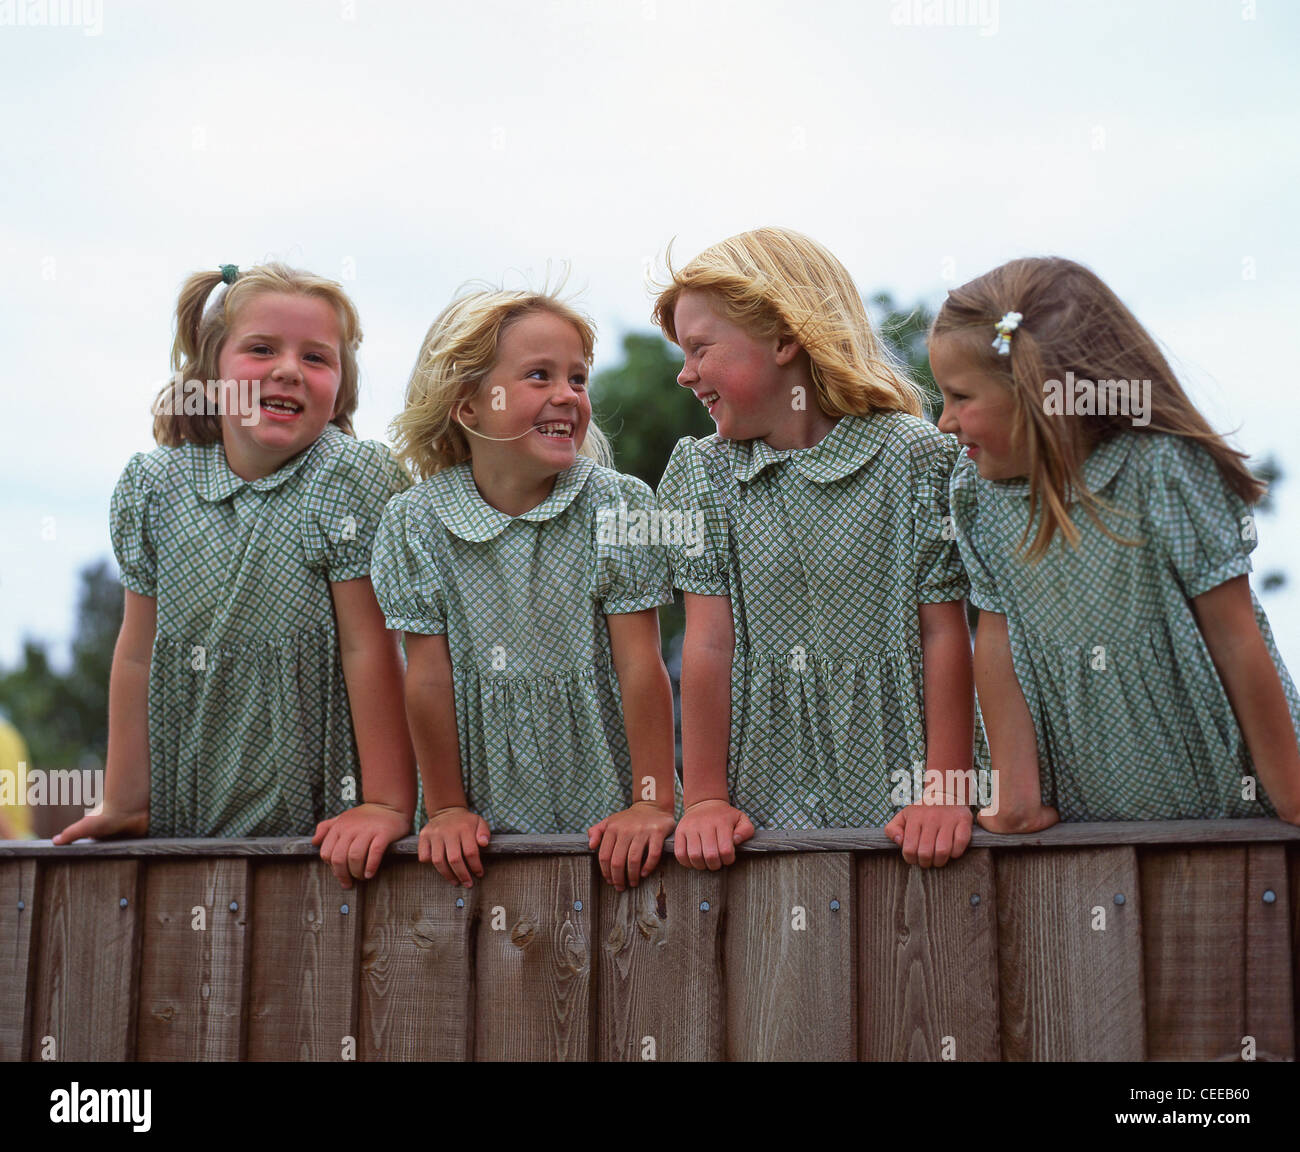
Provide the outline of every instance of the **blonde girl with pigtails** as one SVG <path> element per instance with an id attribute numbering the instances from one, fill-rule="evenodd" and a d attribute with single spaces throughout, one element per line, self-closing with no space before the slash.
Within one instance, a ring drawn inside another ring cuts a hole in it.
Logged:
<path id="1" fill-rule="evenodd" d="M 418 855 L 451 881 L 468 887 L 484 873 L 481 856 L 493 833 L 586 833 L 607 881 L 621 891 L 654 871 L 675 821 L 672 688 L 660 653 L 657 608 L 672 599 L 665 561 L 659 546 L 608 529 L 654 511 L 653 494 L 643 482 L 612 470 L 606 441 L 592 420 L 588 382 L 595 338 L 592 322 L 554 293 L 486 289 L 464 292 L 437 317 L 425 338 L 394 433 L 399 451 L 422 481 L 388 505 L 375 546 L 375 586 L 390 627 L 406 632 L 406 704 L 428 812 Z"/>
<path id="2" fill-rule="evenodd" d="M 951 529 L 947 491 L 957 443 L 923 420 L 919 392 L 882 348 L 848 270 L 818 242 L 786 228 L 761 228 L 715 244 L 678 270 L 656 301 L 653 318 L 684 355 L 678 384 L 693 391 L 718 426 L 715 436 L 679 441 L 658 488 L 662 512 L 697 519 L 704 528 L 702 548 L 668 547 L 674 583 L 685 592 L 687 622 L 681 673 L 684 814 L 674 838 L 677 858 L 692 867 L 715 869 L 734 861 L 735 847 L 757 828 L 885 827 L 910 863 L 940 866 L 963 853 L 970 840 L 974 781 L 971 651 L 964 606 L 967 585 Z"/>
<path id="3" fill-rule="evenodd" d="M 939 423 L 965 446 L 950 489 L 959 543 L 971 582 L 971 601 L 980 611 L 975 647 L 976 682 L 1000 793 L 998 811 L 982 810 L 979 823 L 994 832 L 1033 833 L 1061 819 L 1089 821 L 1276 816 L 1300 824 L 1300 700 L 1248 579 L 1257 534 L 1252 509 L 1265 487 L 1193 406 L 1155 341 L 1117 296 L 1089 269 L 1060 257 L 1013 260 L 950 292 L 932 327 L 929 357 L 946 405 Z"/>
<path id="4" fill-rule="evenodd" d="M 357 405 L 359 322 L 354 305 L 336 282 L 272 262 L 240 272 L 234 265 L 189 276 L 178 299 L 172 380 L 154 403 L 156 449 L 132 456 L 112 496 L 111 533 L 125 591 L 124 619 L 114 653 L 109 688 L 109 731 L 104 803 L 55 837 L 55 843 L 117 835 L 191 837 L 313 836 L 344 887 L 375 872 L 389 843 L 410 832 L 415 802 L 414 763 L 402 712 L 400 650 L 384 624 L 369 580 L 371 540 L 385 502 L 411 481 L 383 443 L 356 440 L 350 424 Z"/>

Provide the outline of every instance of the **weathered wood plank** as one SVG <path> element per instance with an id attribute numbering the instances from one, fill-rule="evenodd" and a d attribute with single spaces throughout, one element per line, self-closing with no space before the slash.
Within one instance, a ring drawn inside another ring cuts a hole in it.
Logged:
<path id="1" fill-rule="evenodd" d="M 39 905 L 37 861 L 32 859 L 0 862 L 0 1061 L 16 1061 L 24 1059 L 29 1050 L 29 1032 L 35 965 L 30 962 L 33 933 L 32 926 Z"/>
<path id="2" fill-rule="evenodd" d="M 599 880 L 594 858 L 555 857 L 539 859 L 501 859 L 490 862 L 477 886 L 479 897 L 476 931 L 475 1060 L 591 1060 L 593 1041 L 591 978 L 595 885 Z"/>
<path id="3" fill-rule="evenodd" d="M 454 887 L 426 863 L 389 861 L 367 885 L 361 967 L 361 1059 L 414 1061 L 470 1059 L 472 1051 L 473 997 L 472 941 L 480 886 L 469 890 Z"/>
<path id="4" fill-rule="evenodd" d="M 1300 1042 L 1300 845 L 1289 845 L 1287 849 L 1288 869 L 1289 907 L 1292 971 L 1293 1036 Z"/>
<path id="5" fill-rule="evenodd" d="M 250 862 L 246 859 L 210 859 L 188 860 L 154 859 L 146 867 L 143 886 L 144 923 L 140 980 L 137 1055 L 139 1060 L 236 1061 L 243 1057 L 243 1017 L 247 986 L 249 944 L 248 919 Z"/>
<path id="6" fill-rule="evenodd" d="M 1077 847 L 1081 846 L 1300 842 L 1300 828 L 1274 818 L 1215 821 L 1160 821 L 1059 824 L 1038 833 L 1014 836 L 989 833 L 977 828 L 972 834 L 973 848 Z M 160 855 L 203 856 L 264 855 L 268 856 L 319 857 L 319 849 L 312 846 L 309 838 L 88 841 L 58 848 L 47 841 L 0 841 L 0 858 L 36 856 L 95 856 L 118 857 Z M 760 831 L 738 849 L 741 856 L 793 852 L 899 851 L 881 828 Z M 529 835 L 505 834 L 494 836 L 486 856 L 589 854 L 586 835 Z M 418 839 L 412 835 L 391 845 L 387 857 L 418 856 Z M 672 855 L 672 838 L 667 839 L 665 853 Z"/>
<path id="7" fill-rule="evenodd" d="M 1245 847 L 1200 848 L 1195 850 L 1145 849 L 1141 858 L 1149 1057 L 1153 1060 L 1211 1060 L 1240 1058 L 1246 1027 L 1245 980 L 1245 903 L 1247 856 Z"/>
<path id="8" fill-rule="evenodd" d="M 972 849 L 941 869 L 925 870 L 907 865 L 900 856 L 870 855 L 857 860 L 858 896 L 855 909 L 858 926 L 858 998 L 860 1022 L 860 1059 L 890 1061 L 956 1060 L 961 1061 L 995 1061 L 1000 1060 L 996 883 L 990 851 Z"/>
<path id="9" fill-rule="evenodd" d="M 327 864 L 317 861 L 259 863 L 253 874 L 253 941 L 247 1029 L 248 1060 L 335 1060 L 355 1058 L 358 1045 L 358 981 L 362 888 L 343 890 Z"/>
<path id="10" fill-rule="evenodd" d="M 847 854 L 739 858 L 727 876 L 725 940 L 726 1057 L 733 1060 L 854 1060 L 856 1051 L 853 963 L 853 858 Z"/>
<path id="11" fill-rule="evenodd" d="M 1247 847 L 1247 881 L 1244 896 L 1246 906 L 1245 957 L 1245 1034 L 1254 1038 L 1255 1059 L 1292 1061 L 1295 1057 L 1294 1010 L 1292 995 L 1293 958 L 1291 949 L 1289 916 L 1290 895 L 1285 848 L 1279 844 Z"/>
<path id="12" fill-rule="evenodd" d="M 29 1048 L 30 1059 L 122 1061 L 134 1058 L 136 1007 L 136 982 L 139 942 L 138 862 L 134 860 L 44 862 L 40 882 L 40 906 L 32 962 L 36 967 Z"/>
<path id="13" fill-rule="evenodd" d="M 1002 1052 L 1004 1060 L 1103 1061 L 1144 1059 L 1146 1054 L 1142 956 L 1143 901 L 1133 848 L 1097 848 L 1058 853 L 1031 850 L 998 854 L 996 866 Z"/>
<path id="14" fill-rule="evenodd" d="M 716 1061 L 723 1055 L 722 937 L 720 929 L 724 912 L 725 871 L 704 872 L 682 867 L 669 857 L 637 887 L 618 894 L 609 884 L 599 882 L 600 961 L 599 966 L 597 1059 L 604 1061 Z"/>

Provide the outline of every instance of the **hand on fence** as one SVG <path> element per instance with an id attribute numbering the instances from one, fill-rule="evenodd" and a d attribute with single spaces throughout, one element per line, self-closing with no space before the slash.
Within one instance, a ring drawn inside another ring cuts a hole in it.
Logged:
<path id="1" fill-rule="evenodd" d="M 714 799 L 696 802 L 688 807 L 674 834 L 674 851 L 677 859 L 682 865 L 700 869 L 717 870 L 736 861 L 735 846 L 754 836 L 754 826 L 747 816 L 724 800 Z"/>
<path id="2" fill-rule="evenodd" d="M 970 808 L 964 804 L 923 803 L 908 805 L 885 826 L 884 831 L 901 847 L 904 861 L 924 868 L 942 866 L 962 855 L 970 843 L 973 823 Z"/>
<path id="3" fill-rule="evenodd" d="M 148 834 L 149 812 L 147 807 L 141 810 L 127 811 L 107 808 L 102 804 L 93 809 L 82 818 L 62 830 L 52 838 L 52 844 L 66 845 L 80 838 L 105 839 L 121 836 L 128 837 L 144 837 Z"/>
<path id="4" fill-rule="evenodd" d="M 1025 834 L 1043 830 L 1059 822 L 1059 815 L 1056 809 L 1040 803 L 1036 808 L 1023 811 L 1003 805 L 995 811 L 988 808 L 980 809 L 977 818 L 980 825 L 986 831 L 1005 834 Z"/>
<path id="5" fill-rule="evenodd" d="M 589 848 L 601 847 L 598 856 L 603 878 L 621 892 L 628 886 L 637 887 L 640 879 L 650 874 L 657 867 L 661 857 L 664 840 L 674 832 L 675 817 L 652 802 L 641 801 L 610 816 L 589 828 Z"/>
<path id="6" fill-rule="evenodd" d="M 388 846 L 406 834 L 410 826 L 409 816 L 382 804 L 365 803 L 318 823 L 311 844 L 320 846 L 322 859 L 331 866 L 342 887 L 347 890 L 352 887 L 352 878 L 369 879 L 374 876 Z"/>
<path id="7" fill-rule="evenodd" d="M 484 873 L 478 850 L 490 843 L 490 829 L 482 818 L 467 808 L 453 807 L 440 810 L 431 817 L 419 834 L 419 859 L 423 862 L 431 862 L 440 875 L 452 882 L 469 888 L 473 886 L 473 876 L 482 877 Z"/>

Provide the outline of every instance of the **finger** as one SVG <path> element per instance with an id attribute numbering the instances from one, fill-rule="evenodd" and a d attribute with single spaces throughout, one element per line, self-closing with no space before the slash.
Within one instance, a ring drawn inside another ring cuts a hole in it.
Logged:
<path id="1" fill-rule="evenodd" d="M 460 846 L 462 855 L 468 870 L 478 877 L 483 876 L 483 869 L 480 860 L 479 845 L 475 837 L 471 835 L 469 829 L 465 828 L 461 831 Z"/>
<path id="2" fill-rule="evenodd" d="M 478 843 L 482 847 L 487 847 L 490 842 L 490 829 L 485 821 L 479 818 L 476 838 Z"/>
<path id="3" fill-rule="evenodd" d="M 972 832 L 971 822 L 961 818 L 954 832 L 953 843 L 952 860 L 962 856 L 971 842 Z"/>
<path id="4" fill-rule="evenodd" d="M 917 864 L 917 851 L 921 835 L 921 820 L 919 816 L 915 819 L 907 819 L 905 826 L 904 835 L 902 841 L 902 850 L 905 861 L 910 864 Z"/>
<path id="5" fill-rule="evenodd" d="M 447 845 L 441 836 L 435 833 L 431 835 L 431 861 L 436 869 L 445 879 L 454 884 L 459 882 L 447 859 Z"/>
<path id="6" fill-rule="evenodd" d="M 318 823 L 311 842 L 313 846 L 319 844 L 334 824 L 336 818 L 329 818 Z"/>
<path id="7" fill-rule="evenodd" d="M 917 847 L 917 862 L 921 868 L 930 868 L 934 863 L 936 828 L 933 817 L 922 822 Z"/>
<path id="8" fill-rule="evenodd" d="M 447 864 L 457 882 L 466 887 L 472 887 L 472 878 L 466 865 L 461 844 L 458 840 L 450 839 L 445 844 L 446 859 Z"/>
<path id="9" fill-rule="evenodd" d="M 364 864 L 369 851 L 372 835 L 363 833 L 353 839 L 346 854 L 348 870 L 352 877 L 359 878 L 364 877 Z"/>
<path id="10" fill-rule="evenodd" d="M 946 865 L 951 857 L 953 842 L 954 824 L 947 817 L 942 824 L 937 827 L 934 842 L 933 867 L 942 867 Z"/>
<path id="11" fill-rule="evenodd" d="M 653 873 L 660 863 L 665 836 L 655 831 L 650 837 L 648 842 L 645 860 L 640 872 L 641 877 L 646 877 Z"/>
<path id="12" fill-rule="evenodd" d="M 734 863 L 736 856 L 734 835 L 726 833 L 734 833 L 734 826 L 728 822 L 725 828 L 718 828 L 716 835 L 720 858 L 720 866 L 729 866 Z"/>
<path id="13" fill-rule="evenodd" d="M 701 832 L 692 829 L 687 838 L 687 845 L 689 866 L 698 870 L 706 870 L 707 866 L 703 850 Z"/>
<path id="14" fill-rule="evenodd" d="M 602 837 L 605 831 L 608 820 L 608 817 L 589 828 L 589 849 L 595 849 L 601 842 Z"/>
<path id="15" fill-rule="evenodd" d="M 673 834 L 673 853 L 679 864 L 683 866 L 690 866 L 687 839 L 687 833 L 683 827 L 683 821 L 679 823 Z"/>
<path id="16" fill-rule="evenodd" d="M 630 843 L 628 833 L 625 831 L 615 838 L 610 858 L 610 872 L 614 886 L 619 891 L 623 891 L 627 885 L 627 866 Z"/>
<path id="17" fill-rule="evenodd" d="M 376 836 L 372 841 L 366 862 L 365 871 L 365 879 L 371 879 L 376 874 L 386 850 L 387 846 L 382 837 Z"/>
<path id="18" fill-rule="evenodd" d="M 611 869 L 611 860 L 616 843 L 616 836 L 607 836 L 602 843 L 598 855 L 598 860 L 602 876 L 605 882 L 613 884 Z"/>
<path id="19" fill-rule="evenodd" d="M 902 847 L 905 841 L 909 823 L 906 809 L 902 809 L 891 822 L 894 826 L 894 830 L 889 834 L 895 845 Z"/>
<path id="20" fill-rule="evenodd" d="M 428 837 L 423 830 L 418 837 L 418 861 L 428 863 L 432 862 L 432 852 Z"/>
<path id="21" fill-rule="evenodd" d="M 720 870 L 723 866 L 721 852 L 719 848 L 719 839 L 717 827 L 711 825 L 706 828 L 701 836 L 702 850 L 705 862 L 709 870 L 714 871 Z"/>
<path id="22" fill-rule="evenodd" d="M 736 843 L 740 843 L 752 838 L 755 832 L 755 828 L 748 816 L 742 813 L 741 818 L 736 827 L 736 831 L 732 838 Z"/>
<path id="23" fill-rule="evenodd" d="M 346 842 L 339 841 L 327 861 L 344 890 L 352 887 L 347 861 L 347 850 L 348 846 Z"/>

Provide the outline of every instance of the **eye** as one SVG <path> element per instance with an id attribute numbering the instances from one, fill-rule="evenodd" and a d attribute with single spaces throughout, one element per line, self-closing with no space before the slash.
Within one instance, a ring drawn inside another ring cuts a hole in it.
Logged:
<path id="1" fill-rule="evenodd" d="M 329 362 L 327 357 L 323 354 L 318 352 L 308 353 L 308 359 L 313 359 L 320 363 L 324 364 Z"/>
<path id="2" fill-rule="evenodd" d="M 250 347 L 250 351 L 257 353 L 269 353 L 272 351 L 270 347 L 263 343 L 258 343 Z"/>
<path id="3" fill-rule="evenodd" d="M 576 388 L 581 389 L 585 389 L 587 385 L 587 376 L 583 373 L 579 373 L 570 377 L 570 383 Z"/>

